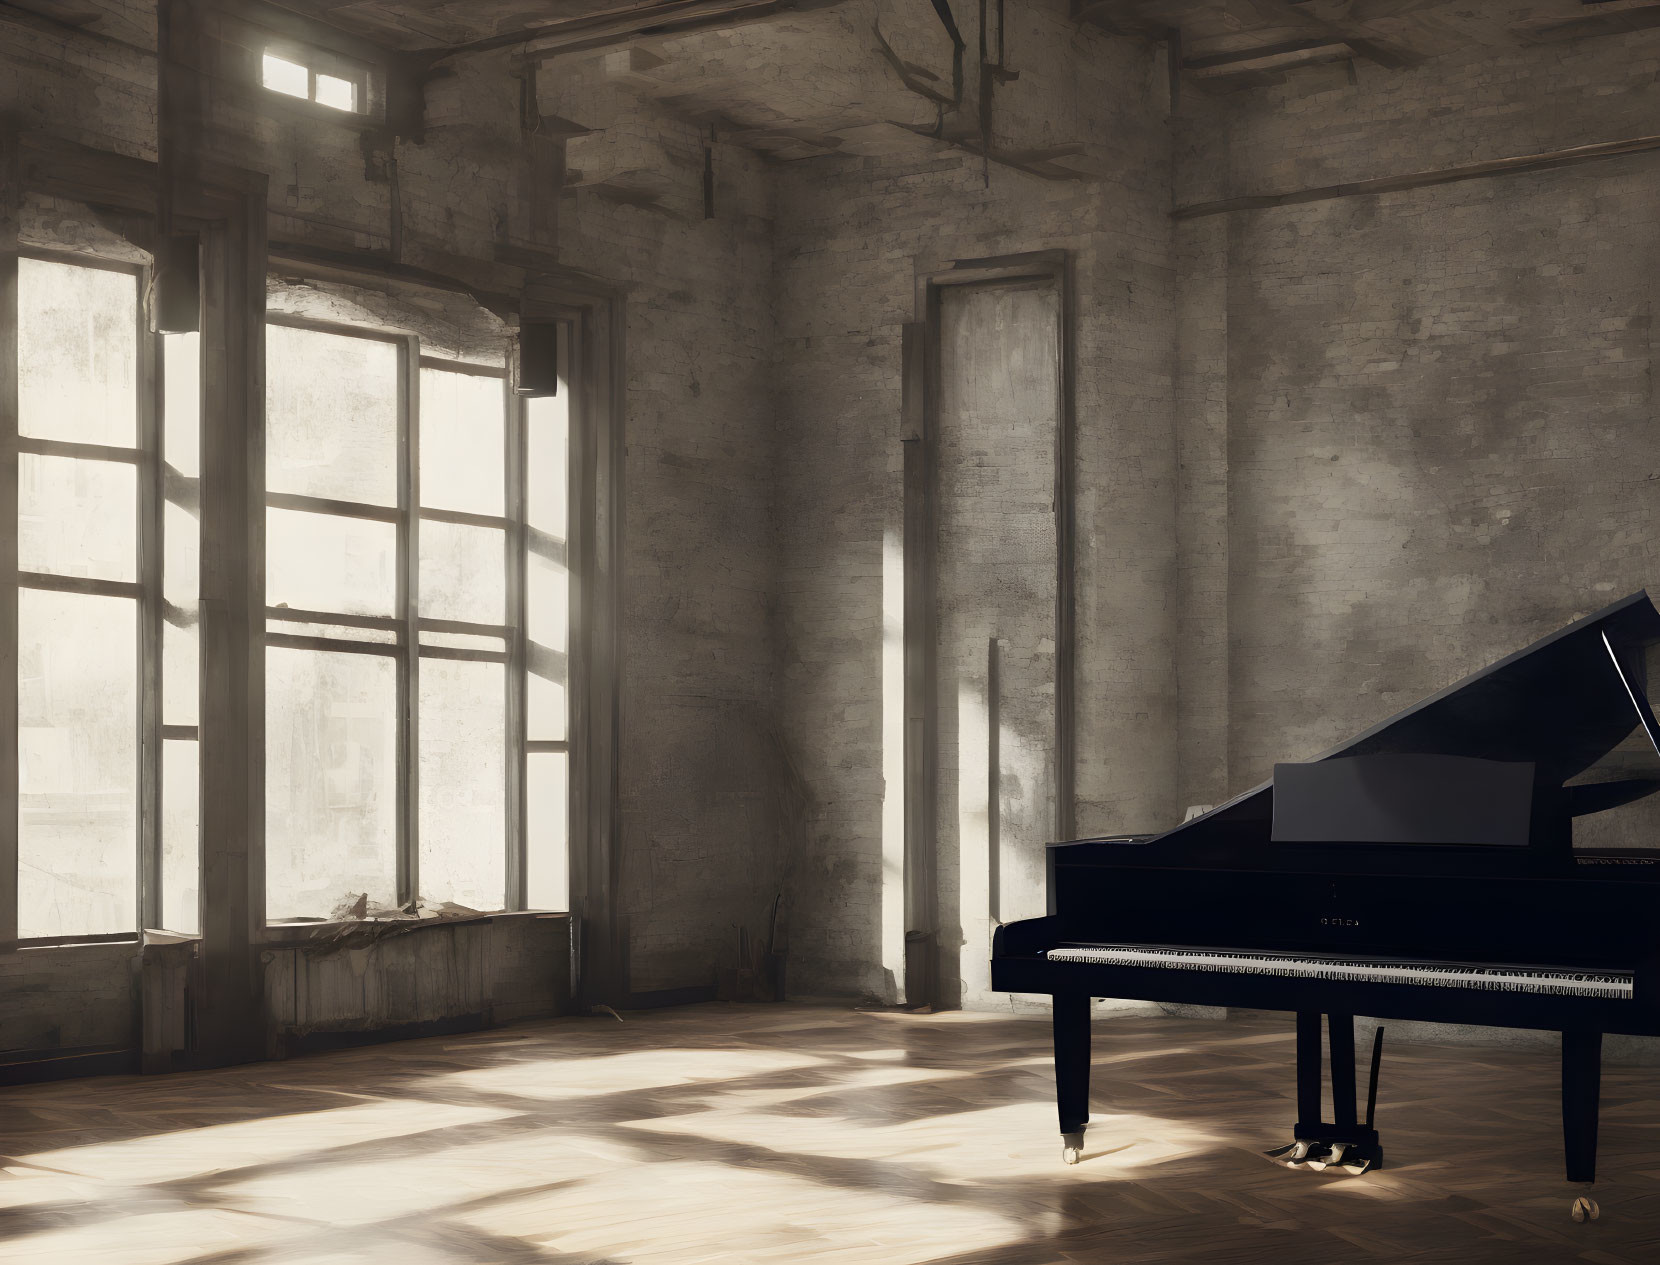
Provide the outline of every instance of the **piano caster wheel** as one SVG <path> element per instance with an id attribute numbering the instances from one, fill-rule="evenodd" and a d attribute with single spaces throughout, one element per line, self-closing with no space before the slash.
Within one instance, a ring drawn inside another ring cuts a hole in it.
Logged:
<path id="1" fill-rule="evenodd" d="M 1080 1161 L 1083 1142 L 1083 1130 L 1075 1132 L 1063 1132 L 1062 1137 L 1063 1148 L 1062 1153 L 1063 1162 L 1068 1165 L 1076 1165 Z"/>
<path id="2" fill-rule="evenodd" d="M 1586 1197 L 1576 1197 L 1573 1202 L 1571 1208 L 1571 1218 L 1577 1223 L 1596 1220 L 1600 1215 L 1600 1209 L 1596 1201 Z"/>

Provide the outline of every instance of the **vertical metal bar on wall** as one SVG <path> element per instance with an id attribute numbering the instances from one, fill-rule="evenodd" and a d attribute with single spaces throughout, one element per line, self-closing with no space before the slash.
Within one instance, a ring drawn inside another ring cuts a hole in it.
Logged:
<path id="1" fill-rule="evenodd" d="M 419 524 L 420 520 L 419 447 L 419 342 L 414 336 L 399 340 L 398 443 L 398 491 L 399 517 L 396 529 L 397 569 L 396 600 L 401 629 L 402 652 L 397 659 L 397 730 L 398 768 L 396 899 L 401 906 L 412 907 L 419 896 L 419 594 Z"/>
<path id="2" fill-rule="evenodd" d="M 137 653 L 139 690 L 138 735 L 138 927 L 163 926 L 161 814 L 161 692 L 162 592 L 164 509 L 161 431 L 161 393 L 165 388 L 160 352 L 164 335 L 150 332 L 148 316 L 141 303 L 136 314 L 138 326 L 138 447 L 144 456 L 136 471 L 138 482 L 136 535 L 139 584 Z M 150 293 L 150 273 L 140 278 L 145 293 Z"/>
<path id="3" fill-rule="evenodd" d="M 904 378 L 904 568 L 905 754 L 906 784 L 905 845 L 906 934 L 905 991 L 907 1005 L 935 1005 L 939 992 L 938 897 L 935 826 L 936 750 L 936 630 L 934 593 L 936 572 L 935 477 L 939 297 L 937 287 L 926 286 L 926 322 L 905 325 L 902 346 Z"/>
<path id="4" fill-rule="evenodd" d="M 510 353 L 507 378 L 503 380 L 505 463 L 504 510 L 509 525 L 505 534 L 507 657 L 505 672 L 504 793 L 506 798 L 505 833 L 505 907 L 513 911 L 527 908 L 526 751 L 526 643 L 528 623 L 525 594 L 527 490 L 528 406 L 516 393 L 517 355 Z"/>
<path id="5" fill-rule="evenodd" d="M 1068 252 L 1054 268 L 1059 302 L 1057 385 L 1058 394 L 1055 485 L 1056 540 L 1055 822 L 1055 840 L 1070 840 L 1076 833 L 1075 717 L 1076 713 L 1075 664 L 1076 609 L 1075 584 L 1076 551 L 1075 494 L 1076 483 L 1075 362 L 1075 324 L 1072 256 Z"/>
<path id="6" fill-rule="evenodd" d="M 987 916 L 993 924 L 1001 925 L 1001 745 L 1000 740 L 1001 718 L 1001 640 L 994 636 L 988 639 L 987 656 L 987 789 L 987 864 L 988 900 Z"/>
<path id="7" fill-rule="evenodd" d="M 17 700 L 18 686 L 17 517 L 18 343 L 18 222 L 22 191 L 18 137 L 14 133 L 0 136 L 0 953 L 15 949 L 18 930 L 18 797 Z"/>
<path id="8" fill-rule="evenodd" d="M 569 393 L 567 534 L 570 630 L 567 687 L 569 829 L 567 839 L 569 910 L 572 921 L 571 966 L 572 995 L 585 1005 L 603 999 L 592 973 L 604 953 L 602 932 L 607 925 L 600 903 L 599 848 L 593 839 L 597 810 L 591 742 L 597 730 L 591 672 L 598 633 L 594 612 L 598 608 L 590 579 L 593 569 L 593 528 L 597 520 L 597 489 L 594 483 L 602 466 L 598 458 L 597 419 L 585 388 L 593 321 L 587 312 L 572 325 L 565 386 Z"/>

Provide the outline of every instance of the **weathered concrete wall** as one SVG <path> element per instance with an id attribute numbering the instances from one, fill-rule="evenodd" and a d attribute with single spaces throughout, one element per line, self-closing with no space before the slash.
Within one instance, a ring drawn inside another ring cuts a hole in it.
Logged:
<path id="1" fill-rule="evenodd" d="M 275 1056 L 323 1037 L 401 1029 L 416 1031 L 442 1026 L 485 1026 L 557 1014 L 569 1000 L 568 972 L 560 968 L 569 950 L 569 919 L 559 915 L 511 915 L 402 930 L 349 929 L 338 941 L 268 946 L 262 952 L 269 1048 Z"/>
<path id="2" fill-rule="evenodd" d="M 1183 775 L 1189 798 L 1209 803 L 1265 778 L 1273 760 L 1309 755 L 1583 612 L 1660 578 L 1660 508 L 1652 481 L 1660 467 L 1650 372 L 1658 159 L 1641 155 L 1548 171 L 1238 213 L 1184 222 L 1179 431 L 1183 464 Z M 1510 55 L 1444 58 L 1412 71 L 1300 72 L 1278 87 L 1190 105 L 1178 168 L 1178 203 L 1379 177 L 1646 134 L 1660 95 L 1653 81 L 1660 36 L 1644 33 Z M 1634 827 L 1596 822 L 1585 831 L 1635 840 Z M 1216 722 L 1226 714 L 1226 751 L 1218 750 Z"/>
<path id="3" fill-rule="evenodd" d="M 939 900 L 946 924 L 961 928 L 961 952 L 944 954 L 942 1002 L 976 1007 L 1005 1001 L 990 992 L 989 947 L 996 923 L 1045 913 L 1045 845 L 1056 823 L 1057 587 L 1058 524 L 1054 491 L 1061 418 L 1058 366 L 1062 321 L 1060 288 L 1052 283 L 954 287 L 940 296 L 938 436 L 938 637 L 939 767 L 936 814 Z"/>
<path id="4" fill-rule="evenodd" d="M 629 983 L 635 992 L 712 985 L 720 968 L 735 965 L 739 926 L 764 941 L 781 884 L 781 762 L 773 704 L 774 606 L 777 567 L 772 476 L 776 450 L 771 369 L 772 193 L 757 156 L 730 144 L 713 143 L 713 215 L 705 219 L 705 128 L 667 113 L 615 84 L 606 58 L 566 57 L 548 64 L 540 80 L 543 110 L 594 130 L 570 151 L 573 180 L 561 209 L 560 261 L 627 286 L 627 383 L 623 600 L 620 915 L 629 923 Z"/>
<path id="5" fill-rule="evenodd" d="M 0 1062 L 19 1053 L 92 1048 L 131 1048 L 136 1039 L 138 1014 L 135 969 L 140 950 L 136 943 L 26 948 L 0 956 Z"/>
<path id="6" fill-rule="evenodd" d="M 1166 823 L 1175 809 L 1173 602 L 1172 284 L 1163 72 L 1146 48 L 1075 30 L 1057 5 L 1011 6 L 1008 62 L 1021 71 L 1020 92 L 1006 98 L 998 137 L 1012 146 L 1036 120 L 1115 147 L 1111 175 L 1097 182 L 1051 181 L 939 147 L 880 157 L 813 160 L 790 165 L 778 180 L 779 487 L 782 570 L 779 686 L 785 735 L 806 783 L 806 827 L 799 859 L 792 977 L 802 992 L 895 996 L 897 962 L 883 924 L 883 896 L 902 880 L 893 863 L 894 799 L 904 791 L 885 755 L 898 734 L 883 718 L 898 705 L 891 669 L 884 689 L 884 640 L 897 635 L 896 583 L 902 537 L 901 338 L 915 311 L 916 276 L 952 261 L 1055 248 L 1071 252 L 1076 280 L 1078 557 L 1077 818 L 1080 831 L 1146 828 Z"/>

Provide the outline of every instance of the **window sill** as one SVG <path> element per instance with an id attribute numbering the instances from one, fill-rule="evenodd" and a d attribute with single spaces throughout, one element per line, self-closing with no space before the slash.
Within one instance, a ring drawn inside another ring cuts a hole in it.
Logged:
<path id="1" fill-rule="evenodd" d="M 96 935 L 70 935 L 55 937 L 32 937 L 19 940 L 17 945 L 18 951 L 93 948 L 123 946 L 141 947 L 150 945 L 196 943 L 200 941 L 200 935 L 160 929 L 147 928 L 141 932 L 127 932 Z"/>
<path id="2" fill-rule="evenodd" d="M 383 934 L 394 930 L 421 929 L 445 925 L 466 924 L 504 919 L 569 919 L 568 912 L 525 910 L 482 912 L 463 915 L 426 917 L 393 917 L 309 922 L 279 922 L 267 924 L 261 942 L 266 945 L 302 944 L 314 940 L 338 938 L 358 930 Z"/>
<path id="3" fill-rule="evenodd" d="M 16 947 L 19 952 L 42 950 L 81 949 L 94 949 L 118 947 L 139 947 L 141 939 L 138 932 L 101 935 L 69 935 L 57 937 L 34 937 L 19 939 Z"/>

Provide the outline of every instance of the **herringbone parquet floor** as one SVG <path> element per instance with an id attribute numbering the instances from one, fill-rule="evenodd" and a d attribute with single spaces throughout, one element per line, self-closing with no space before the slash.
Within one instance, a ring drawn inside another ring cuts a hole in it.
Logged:
<path id="1" fill-rule="evenodd" d="M 438 1038 L 205 1073 L 66 1082 L 0 1091 L 0 1260 L 9 1265 L 202 1265 L 517 1262 L 635 1265 L 770 1262 L 978 1265 L 1173 1262 L 1590 1262 L 1602 1265 L 1660 1262 L 1660 1111 L 1648 1069 L 1611 1068 L 1604 1079 L 1601 1221 L 1576 1226 L 1560 1171 L 1555 1060 L 1536 1054 L 1397 1045 L 1387 1050 L 1378 1115 L 1390 1167 L 1358 1178 L 1282 1171 L 1255 1155 L 1290 1132 L 1292 1031 L 1286 1021 L 1116 1017 L 1096 1022 L 1095 1115 L 1082 1165 L 1060 1164 L 1045 1020 L 981 1014 L 907 1015 L 807 1007 L 710 1005 L 608 1018 L 572 1018 L 458 1038 Z"/>

